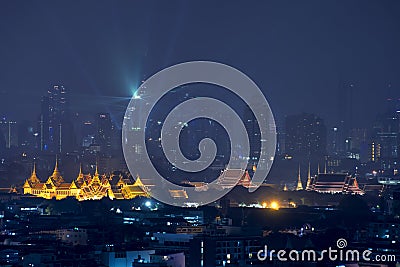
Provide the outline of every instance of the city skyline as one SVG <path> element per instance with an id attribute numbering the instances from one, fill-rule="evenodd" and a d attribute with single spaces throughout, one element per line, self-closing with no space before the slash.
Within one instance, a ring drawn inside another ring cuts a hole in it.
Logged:
<path id="1" fill-rule="evenodd" d="M 0 266 L 19 267 L 32 266 L 55 267 L 231 267 L 280 266 L 329 267 L 400 266 L 400 0 L 323 1 L 319 0 L 215 1 L 148 0 L 20 1 L 0 0 Z"/>

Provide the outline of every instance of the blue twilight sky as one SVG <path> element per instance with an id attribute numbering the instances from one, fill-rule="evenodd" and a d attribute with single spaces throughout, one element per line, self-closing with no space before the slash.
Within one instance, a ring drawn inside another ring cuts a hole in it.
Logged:
<path id="1" fill-rule="evenodd" d="M 190 60 L 212 60 L 228 64 L 245 72 L 261 87 L 280 123 L 286 115 L 304 111 L 316 113 L 326 120 L 328 126 L 332 126 L 342 119 L 350 119 L 346 113 L 351 112 L 354 125 L 368 126 L 380 110 L 384 110 L 386 98 L 400 98 L 400 2 L 380 0 L 306 1 L 104 1 L 22 1 L 2 0 L 0 4 L 0 113 L 17 120 L 37 120 L 41 98 L 52 84 L 62 83 L 70 91 L 72 109 L 84 114 L 106 111 L 111 112 L 115 121 L 120 122 L 129 97 L 142 80 L 167 66 Z"/>

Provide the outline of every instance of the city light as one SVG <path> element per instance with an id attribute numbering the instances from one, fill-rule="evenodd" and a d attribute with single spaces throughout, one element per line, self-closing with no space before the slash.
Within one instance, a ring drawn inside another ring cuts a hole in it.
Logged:
<path id="1" fill-rule="evenodd" d="M 21 1 L 10 1 L 1 8 L 0 33 L 5 38 L 1 48 L 8 53 L 0 62 L 1 73 L 7 74 L 0 82 L 0 235 L 0 266 L 44 266 L 54 262 L 59 266 L 93 265 L 115 267 L 172 266 L 304 266 L 400 266 L 400 82 L 398 76 L 400 51 L 396 44 L 400 20 L 394 18 L 400 9 L 393 1 L 345 1 L 320 5 L 259 2 L 239 5 L 226 1 L 213 8 L 212 3 L 189 3 L 134 1 L 93 6 L 94 1 L 75 2 L 62 0 L 43 6 L 27 6 Z M 236 30 L 234 38 L 227 26 Z"/>
<path id="2" fill-rule="evenodd" d="M 275 201 L 272 201 L 270 204 L 270 208 L 276 210 L 280 209 L 279 208 L 279 203 Z"/>

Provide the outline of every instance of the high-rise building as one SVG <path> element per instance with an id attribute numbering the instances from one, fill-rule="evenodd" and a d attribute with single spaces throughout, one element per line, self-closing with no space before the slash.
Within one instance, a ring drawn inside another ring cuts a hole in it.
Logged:
<path id="1" fill-rule="evenodd" d="M 47 95 L 42 97 L 41 104 L 41 112 L 39 120 L 40 148 L 43 151 L 59 153 L 65 152 L 74 148 L 74 134 L 72 122 L 71 122 L 67 90 L 61 85 L 55 85 L 48 90 Z"/>
<path id="2" fill-rule="evenodd" d="M 368 160 L 371 162 L 378 162 L 381 156 L 380 149 L 380 144 L 374 141 L 369 144 L 369 156 Z"/>
<path id="3" fill-rule="evenodd" d="M 100 147 L 102 153 L 109 154 L 111 150 L 111 136 L 113 131 L 113 127 L 110 115 L 109 113 L 98 113 L 96 116 L 96 125 L 97 129 L 96 134 L 96 143 L 101 146 Z"/>
<path id="4" fill-rule="evenodd" d="M 374 135 L 373 139 L 374 143 L 379 144 L 380 151 L 380 155 L 379 160 L 382 169 L 387 170 L 393 169 L 397 167 L 399 163 L 399 147 L 400 143 L 399 136 L 400 138 L 399 119 L 399 114 L 396 110 L 392 110 L 378 116 L 377 122 L 374 128 Z"/>
<path id="5" fill-rule="evenodd" d="M 369 150 L 370 148 L 368 144 L 369 138 L 369 136 L 367 130 L 362 128 L 352 128 L 349 132 L 348 136 L 345 140 L 345 156 L 348 158 L 353 158 L 361 161 L 362 162 L 367 162 L 369 157 Z"/>
<path id="6" fill-rule="evenodd" d="M 346 124 L 344 120 L 340 120 L 335 126 L 331 128 L 329 132 L 327 137 L 329 141 L 328 142 L 328 154 L 331 156 L 338 156 L 340 157 L 345 156 L 345 145 L 346 145 L 345 141 L 347 137 L 347 133 L 348 129 L 346 131 Z"/>
<path id="7" fill-rule="evenodd" d="M 283 129 L 277 128 L 277 147 L 276 151 L 277 155 L 283 155 L 285 152 L 285 145 L 286 133 L 281 130 Z"/>
<path id="8" fill-rule="evenodd" d="M 339 132 L 339 128 L 335 126 L 330 129 L 328 137 L 329 139 L 328 151 L 331 156 L 336 156 L 340 154 L 340 143 Z"/>
<path id="9" fill-rule="evenodd" d="M 252 167 L 257 165 L 261 155 L 260 156 L 261 150 L 261 134 L 257 119 L 256 119 L 254 115 L 250 109 L 246 107 L 245 110 L 244 115 L 244 119 L 243 117 L 245 127 L 248 135 L 249 140 L 250 150 L 249 170 L 252 170 Z"/>
<path id="10" fill-rule="evenodd" d="M 39 119 L 39 125 L 38 129 L 40 140 L 40 149 L 41 151 L 45 151 L 49 150 L 49 142 L 50 144 L 49 135 L 49 100 L 48 96 L 43 96 L 41 100 L 41 113 Z"/>
<path id="11" fill-rule="evenodd" d="M 6 142 L 5 140 L 6 138 L 2 131 L 0 131 L 0 156 L 2 156 L 2 151 L 3 153 L 6 147 Z"/>
<path id="12" fill-rule="evenodd" d="M 3 140 L 4 141 L 0 141 L 5 143 L 5 147 L 9 149 L 9 148 L 14 147 L 18 147 L 18 134 L 17 123 L 14 121 L 8 120 L 4 117 L 0 122 L 0 136 Z"/>
<path id="13" fill-rule="evenodd" d="M 86 120 L 80 124 L 79 131 L 80 129 L 80 142 L 82 147 L 88 147 L 94 144 L 95 144 L 96 130 L 96 128 L 93 122 L 91 121 Z"/>
<path id="14" fill-rule="evenodd" d="M 326 128 L 322 119 L 315 115 L 303 113 L 303 114 L 288 116 L 286 118 L 286 138 L 285 147 L 286 153 L 300 161 L 307 162 L 320 159 L 326 155 L 327 137 Z"/>
<path id="15" fill-rule="evenodd" d="M 18 146 L 25 149 L 29 149 L 34 148 L 35 144 L 33 127 L 29 121 L 25 120 L 20 123 L 18 123 Z"/>

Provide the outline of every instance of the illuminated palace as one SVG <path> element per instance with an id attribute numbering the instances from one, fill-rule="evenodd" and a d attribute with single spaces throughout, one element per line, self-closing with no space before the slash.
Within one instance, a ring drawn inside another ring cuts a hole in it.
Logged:
<path id="1" fill-rule="evenodd" d="M 55 199 L 59 200 L 69 197 L 74 197 L 80 201 L 87 200 L 97 200 L 107 196 L 111 199 L 131 199 L 137 196 L 149 196 L 148 192 L 138 176 L 136 182 L 132 177 L 126 178 L 119 176 L 112 175 L 108 177 L 105 175 L 99 175 L 98 169 L 96 164 L 96 170 L 94 175 L 87 174 L 83 174 L 81 167 L 77 178 L 69 183 L 65 182 L 58 168 L 58 163 L 56 159 L 55 167 L 51 177 L 50 175 L 45 183 L 41 182 L 36 174 L 36 165 L 34 164 L 33 170 L 31 176 L 24 182 L 23 189 L 24 194 L 29 194 L 47 199 Z"/>
<path id="2" fill-rule="evenodd" d="M 311 176 L 310 163 L 308 169 L 308 175 L 305 190 L 309 191 L 313 191 L 319 193 L 327 193 L 336 194 L 334 193 L 351 194 L 363 195 L 366 193 L 359 186 L 357 179 L 354 175 L 354 177 L 345 173 L 327 173 L 326 166 L 324 171 L 322 174 L 319 170 L 319 165 L 318 167 L 318 171 L 315 176 Z M 300 164 L 299 166 L 296 190 L 297 191 L 303 190 L 303 184 L 301 179 L 300 168 Z M 285 186 L 287 191 L 286 184 Z"/>

